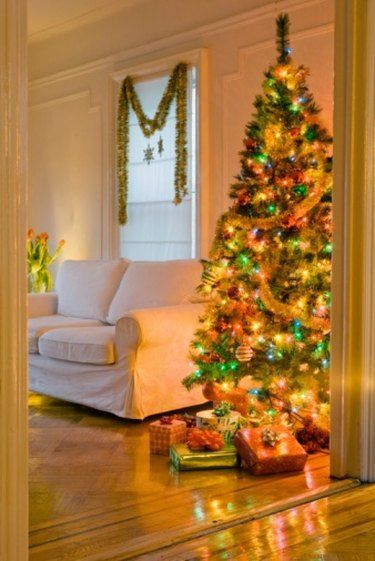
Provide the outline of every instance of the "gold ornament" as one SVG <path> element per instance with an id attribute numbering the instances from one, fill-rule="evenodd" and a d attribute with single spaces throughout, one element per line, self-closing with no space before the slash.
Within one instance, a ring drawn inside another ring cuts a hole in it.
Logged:
<path id="1" fill-rule="evenodd" d="M 240 345 L 236 350 L 236 354 L 235 352 L 236 357 L 239 362 L 249 362 L 252 358 L 254 354 L 253 350 L 252 349 L 249 345 Z"/>

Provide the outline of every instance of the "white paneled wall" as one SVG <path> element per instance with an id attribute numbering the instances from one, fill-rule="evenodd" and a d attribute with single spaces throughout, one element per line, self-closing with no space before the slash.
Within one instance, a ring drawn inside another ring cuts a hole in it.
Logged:
<path id="1" fill-rule="evenodd" d="M 131 8 L 116 14 L 116 22 L 110 17 L 82 29 L 75 29 L 32 45 L 30 49 L 31 80 L 30 85 L 30 203 L 29 224 L 36 229 L 49 231 L 54 242 L 63 237 L 67 242 L 63 257 L 101 258 L 113 255 L 116 250 L 115 162 L 114 157 L 116 101 L 113 97 L 113 74 L 129 67 L 193 49 L 206 48 L 208 71 L 203 85 L 207 90 L 209 103 L 207 114 L 201 115 L 208 124 L 208 136 L 200 146 L 210 164 L 204 173 L 207 180 L 201 198 L 201 215 L 206 222 L 201 238 L 201 255 L 206 255 L 218 215 L 228 206 L 227 191 L 232 177 L 238 170 L 238 153 L 241 149 L 244 127 L 251 116 L 253 96 L 259 92 L 264 70 L 275 58 L 274 35 L 275 2 L 242 1 L 244 13 L 240 11 L 240 2 L 233 2 L 233 14 L 228 13 L 228 3 L 205 1 L 201 13 L 197 1 L 174 0 L 175 9 L 171 10 L 168 1 L 144 0 L 141 4 L 149 21 L 155 12 L 155 21 L 160 22 L 157 34 L 152 34 L 146 24 L 137 28 L 137 37 L 133 37 Z M 323 120 L 331 129 L 332 117 L 333 58 L 333 0 L 287 0 L 278 2 L 278 10 L 288 9 L 292 22 L 292 43 L 295 62 L 303 63 L 311 68 L 310 84 L 317 101 L 323 108 Z M 175 16 L 187 4 L 192 7 L 184 20 L 184 30 Z M 122 21 L 123 37 L 113 34 Z M 135 3 L 134 18 L 139 17 L 140 4 Z M 219 21 L 219 7 L 226 18 Z M 70 47 L 76 45 L 75 53 Z"/>

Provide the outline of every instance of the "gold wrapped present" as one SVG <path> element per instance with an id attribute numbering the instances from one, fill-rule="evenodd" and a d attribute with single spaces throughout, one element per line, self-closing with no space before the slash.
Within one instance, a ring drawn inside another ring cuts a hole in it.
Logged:
<path id="1" fill-rule="evenodd" d="M 171 463 L 178 471 L 191 470 L 211 469 L 218 468 L 231 468 L 239 466 L 239 458 L 236 449 L 233 445 L 229 444 L 225 446 L 219 451 L 193 451 L 185 444 L 179 443 L 181 444 L 174 444 L 170 449 L 170 455 Z"/>

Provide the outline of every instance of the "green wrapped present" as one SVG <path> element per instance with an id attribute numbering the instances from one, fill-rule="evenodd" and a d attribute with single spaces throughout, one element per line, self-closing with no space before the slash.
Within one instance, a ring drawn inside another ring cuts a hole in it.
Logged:
<path id="1" fill-rule="evenodd" d="M 174 468 L 180 471 L 189 470 L 211 469 L 218 468 L 231 468 L 239 466 L 239 457 L 236 449 L 232 444 L 228 444 L 222 449 L 218 451 L 209 451 L 205 450 L 199 451 L 192 451 L 186 444 L 180 443 L 171 446 L 170 451 L 170 460 Z"/>

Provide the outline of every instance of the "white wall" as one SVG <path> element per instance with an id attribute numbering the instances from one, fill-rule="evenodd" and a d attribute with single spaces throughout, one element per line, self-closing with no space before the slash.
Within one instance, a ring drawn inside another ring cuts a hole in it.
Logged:
<path id="1" fill-rule="evenodd" d="M 209 136 L 209 165 L 210 177 L 207 195 L 209 203 L 203 210 L 208 219 L 209 236 L 203 242 L 203 254 L 207 251 L 217 216 L 227 207 L 227 192 L 232 177 L 238 170 L 238 153 L 242 146 L 244 126 L 251 117 L 254 94 L 259 93 L 263 70 L 275 59 L 274 36 L 275 2 L 257 0 L 138 0 L 127 8 L 100 21 L 30 44 L 30 204 L 29 223 L 34 229 L 49 231 L 53 242 L 63 237 L 67 242 L 63 258 L 97 258 L 111 256 L 116 246 L 113 235 L 115 230 L 114 175 L 113 147 L 114 143 L 115 104 L 111 98 L 111 75 L 127 67 L 196 48 L 206 47 L 208 56 Z M 311 67 L 310 85 L 317 101 L 323 107 L 322 120 L 332 129 L 333 35 L 333 0 L 286 0 L 278 2 L 278 10 L 288 9 L 292 22 L 292 44 L 294 61 Z"/>

